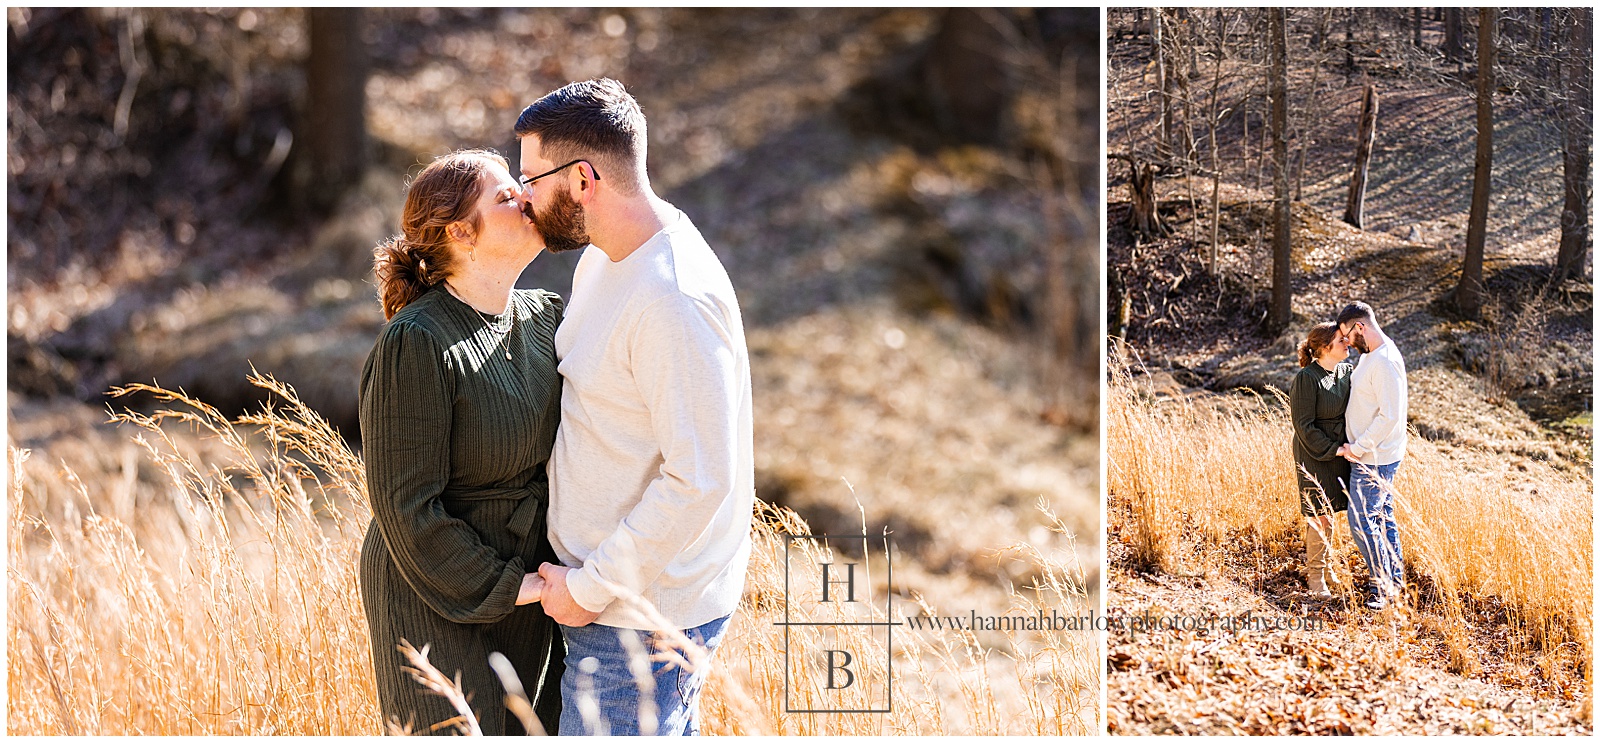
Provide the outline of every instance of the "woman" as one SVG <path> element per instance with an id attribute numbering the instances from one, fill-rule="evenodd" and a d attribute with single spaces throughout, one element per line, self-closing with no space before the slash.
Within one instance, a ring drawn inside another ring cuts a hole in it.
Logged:
<path id="1" fill-rule="evenodd" d="M 1350 463 L 1336 452 L 1346 441 L 1344 416 L 1350 393 L 1351 364 L 1345 362 L 1350 347 L 1333 322 L 1324 322 L 1313 327 L 1298 348 L 1298 364 L 1303 369 L 1294 376 L 1290 391 L 1290 412 L 1294 428 L 1293 451 L 1296 465 L 1302 515 L 1307 519 L 1305 528 L 1307 583 L 1312 594 L 1325 597 L 1332 595 L 1327 586 L 1328 537 L 1331 533 L 1330 515 L 1346 510 Z"/>
<path id="2" fill-rule="evenodd" d="M 403 233 L 375 250 L 375 269 L 387 323 L 367 360 L 361 384 L 360 415 L 368 489 L 374 517 L 362 548 L 360 576 L 363 605 L 368 619 L 380 706 L 384 718 L 422 733 L 458 714 L 442 697 L 431 694 L 408 675 L 396 647 L 403 638 L 418 648 L 430 646 L 428 660 L 449 678 L 458 674 L 484 734 L 522 734 L 524 728 L 502 703 L 506 693 L 486 660 L 496 650 L 511 660 L 547 732 L 556 732 L 564 651 L 559 630 L 537 602 L 541 561 L 558 562 L 544 532 L 549 489 L 545 469 L 558 424 L 560 383 L 552 343 L 563 305 L 554 293 L 513 289 L 515 280 L 544 245 L 525 209 L 525 193 L 499 154 L 474 149 L 443 156 L 424 168 L 408 188 L 402 221 Z"/>

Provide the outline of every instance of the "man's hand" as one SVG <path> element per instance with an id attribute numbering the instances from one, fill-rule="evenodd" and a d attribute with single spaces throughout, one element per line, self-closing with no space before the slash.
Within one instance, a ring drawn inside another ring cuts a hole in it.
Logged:
<path id="1" fill-rule="evenodd" d="M 566 575 L 572 569 L 546 562 L 540 565 L 538 574 L 545 582 L 541 598 L 545 613 L 558 623 L 566 626 L 579 627 L 592 623 L 600 614 L 584 608 L 573 599 L 567 589 Z"/>
<path id="2" fill-rule="evenodd" d="M 1352 462 L 1356 462 L 1360 459 L 1354 454 L 1350 444 L 1346 443 L 1340 447 L 1337 454 Z"/>

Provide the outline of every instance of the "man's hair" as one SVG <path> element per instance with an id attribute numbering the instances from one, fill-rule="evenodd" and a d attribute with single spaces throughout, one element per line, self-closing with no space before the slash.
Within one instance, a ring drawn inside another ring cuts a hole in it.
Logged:
<path id="1" fill-rule="evenodd" d="M 590 159 L 603 180 L 611 180 L 622 193 L 636 194 L 647 181 L 645 166 L 647 147 L 646 120 L 637 102 L 617 80 L 602 78 L 569 84 L 546 95 L 524 109 L 513 128 L 518 139 L 535 134 L 539 139 L 542 156 L 557 165 L 576 159 Z"/>
<path id="2" fill-rule="evenodd" d="M 1374 327 L 1380 326 L 1372 308 L 1366 302 L 1356 301 L 1345 306 L 1337 316 L 1336 323 L 1341 326 L 1348 322 L 1359 320 L 1364 320 Z"/>

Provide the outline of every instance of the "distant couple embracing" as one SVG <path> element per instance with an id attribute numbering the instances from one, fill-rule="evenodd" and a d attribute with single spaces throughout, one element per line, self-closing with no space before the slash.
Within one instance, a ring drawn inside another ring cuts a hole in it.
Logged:
<path id="1" fill-rule="evenodd" d="M 376 249 L 375 270 L 387 323 L 371 352 L 361 379 L 360 422 L 373 520 L 361 552 L 360 579 L 382 717 L 418 732 L 446 732 L 457 711 L 404 674 L 397 644 L 430 645 L 429 661 L 447 676 L 458 678 L 485 735 L 529 733 L 501 702 L 507 693 L 487 660 L 494 651 L 509 658 L 546 732 L 566 734 L 693 734 L 706 663 L 687 668 L 663 657 L 664 631 L 688 640 L 708 657 L 722 641 L 741 595 L 751 547 L 753 452 L 750 368 L 741 314 L 726 270 L 688 217 L 653 192 L 646 171 L 646 121 L 638 104 L 619 82 L 603 79 L 569 84 L 529 105 L 516 121 L 520 178 L 491 150 L 464 150 L 440 157 L 422 169 L 407 187 L 401 234 Z M 581 251 L 569 304 L 548 291 L 514 289 L 520 273 L 544 249 Z"/>
<path id="2" fill-rule="evenodd" d="M 1327 586 L 1330 515 L 1345 510 L 1352 538 L 1370 573 L 1366 606 L 1377 611 L 1402 597 L 1404 584 L 1402 553 L 1394 510 L 1394 478 L 1405 455 L 1407 428 L 1407 379 L 1404 359 L 1392 339 L 1383 332 L 1370 305 L 1357 301 L 1340 311 L 1335 321 L 1315 325 L 1298 347 L 1300 369 L 1290 387 L 1290 411 L 1294 429 L 1293 449 L 1298 475 L 1301 511 L 1305 519 L 1307 588 L 1316 596 L 1332 595 Z M 1354 367 L 1346 360 L 1352 347 L 1361 354 Z"/>

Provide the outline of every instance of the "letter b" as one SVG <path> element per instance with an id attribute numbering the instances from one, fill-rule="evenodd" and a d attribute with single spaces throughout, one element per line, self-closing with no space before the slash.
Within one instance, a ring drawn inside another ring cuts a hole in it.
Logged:
<path id="1" fill-rule="evenodd" d="M 829 671 L 827 689 L 832 690 L 847 688 L 853 684 L 855 677 L 852 671 L 848 668 L 853 659 L 849 651 L 835 650 L 827 650 Z M 846 681 L 841 685 L 836 685 L 836 671 L 843 673 Z M 843 663 L 836 663 L 836 656 L 843 656 Z"/>

